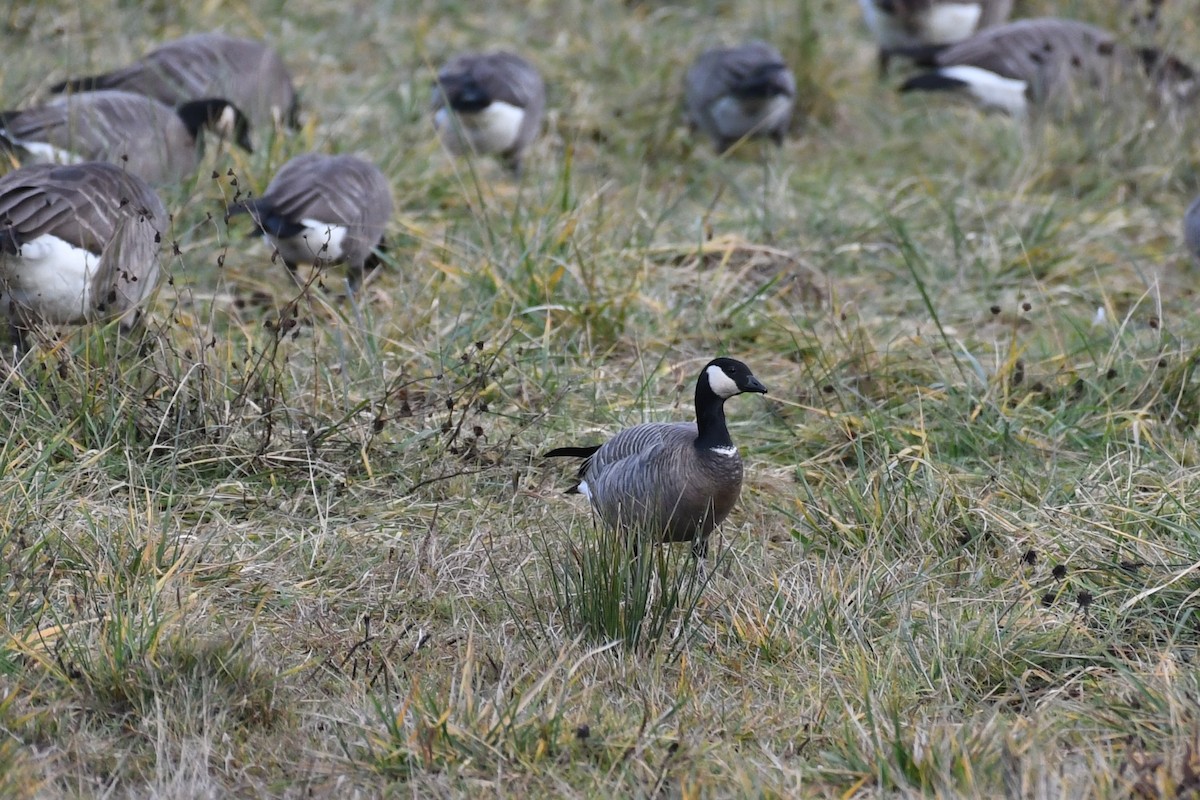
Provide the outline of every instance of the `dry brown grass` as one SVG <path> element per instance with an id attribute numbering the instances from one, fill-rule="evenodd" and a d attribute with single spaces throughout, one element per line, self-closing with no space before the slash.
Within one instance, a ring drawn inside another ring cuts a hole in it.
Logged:
<path id="1" fill-rule="evenodd" d="M 9 796 L 864 796 L 1179 796 L 1195 790 L 1198 518 L 1195 275 L 1179 247 L 1179 215 L 1199 187 L 1195 121 L 1123 119 L 1117 106 L 1033 130 L 935 98 L 900 97 L 874 79 L 872 51 L 852 3 L 543 3 L 250 3 L 11 6 L 1 89 L 14 105 L 66 75 L 124 62 L 162 39 L 212 27 L 268 37 L 283 49 L 304 91 L 306 129 L 251 154 L 211 153 L 200 180 L 169 198 L 178 252 L 152 310 L 148 348 L 114 350 L 111 331 L 86 331 L 40 350 L 2 383 L 0 582 L 8 599 L 0 625 L 0 793 Z M 745 359 L 772 391 L 728 409 L 749 473 L 741 505 L 720 533 L 722 553 L 683 642 L 632 650 L 593 642 L 571 624 L 551 581 L 556 560 L 593 535 L 586 509 L 559 494 L 569 476 L 536 456 L 551 445 L 591 441 L 641 419 L 687 418 L 695 372 L 718 351 Z M 390 262 L 359 303 L 296 288 L 260 244 L 219 221 L 237 189 L 260 189 L 283 160 L 308 148 L 368 153 L 391 177 L 398 204 Z M 552 89 L 548 128 L 519 184 L 492 162 L 452 162 L 436 147 L 425 112 L 432 65 L 459 48 L 521 46 L 542 68 Z M 721 161 L 687 135 L 677 111 L 681 72 L 702 43 L 767 35 L 804 71 L 806 121 L 780 153 L 752 147 Z M 1197 20 L 1183 3 L 1168 3 L 1165 37 L 1195 62 Z M 1089 2 L 1061 12 L 1096 15 Z"/>

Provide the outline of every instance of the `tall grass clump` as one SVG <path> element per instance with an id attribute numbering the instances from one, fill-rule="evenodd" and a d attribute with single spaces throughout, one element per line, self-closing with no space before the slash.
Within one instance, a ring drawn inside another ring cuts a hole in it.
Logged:
<path id="1" fill-rule="evenodd" d="M 641 530 L 630 534 L 601 524 L 571 526 L 561 538 L 540 530 L 534 534 L 535 546 L 543 566 L 554 616 L 573 635 L 598 645 L 618 643 L 626 650 L 648 653 L 665 650 L 672 657 L 685 647 L 698 621 L 700 599 L 709 582 L 708 569 L 720 564 L 722 551 L 711 557 L 709 566 L 686 544 L 662 544 L 660 535 Z M 535 618 L 541 627 L 551 624 L 535 605 Z"/>

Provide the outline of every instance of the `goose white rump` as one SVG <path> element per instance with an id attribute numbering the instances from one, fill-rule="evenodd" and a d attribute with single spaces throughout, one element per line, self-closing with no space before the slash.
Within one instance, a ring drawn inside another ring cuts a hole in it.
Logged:
<path id="1" fill-rule="evenodd" d="M 462 155 L 468 152 L 504 152 L 513 147 L 517 142 L 526 113 L 523 108 L 501 101 L 494 101 L 479 112 L 457 114 L 444 107 L 437 110 L 434 116 L 435 127 L 444 146 L 454 155 Z"/>
<path id="2" fill-rule="evenodd" d="M 26 309 L 37 308 L 39 316 L 50 324 L 72 324 L 84 321 L 93 305 L 91 295 L 92 276 L 98 257 L 53 235 L 44 235 L 21 245 L 17 256 L 0 259 L 0 284 L 5 295 L 0 306 L 0 317 L 13 318 L 13 306 Z"/>

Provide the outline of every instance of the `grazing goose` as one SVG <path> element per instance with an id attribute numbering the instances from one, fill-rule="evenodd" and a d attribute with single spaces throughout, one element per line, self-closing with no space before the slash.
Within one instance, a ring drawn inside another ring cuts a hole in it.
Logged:
<path id="1" fill-rule="evenodd" d="M 1163 97 L 1180 101 L 1195 89 L 1195 72 L 1181 61 L 1152 48 L 1134 50 L 1121 45 L 1110 31 L 1073 20 L 1041 18 L 1022 20 L 988 29 L 935 55 L 936 70 L 912 77 L 901 87 L 901 91 L 928 90 L 954 91 L 966 94 L 982 106 L 1020 116 L 1032 108 L 1058 102 L 1079 91 L 1111 92 L 1122 80 L 1138 73 L 1149 75 Z"/>
<path id="2" fill-rule="evenodd" d="M 753 41 L 739 47 L 711 49 L 701 54 L 687 72 L 685 80 L 686 107 L 690 127 L 701 130 L 711 138 L 718 153 L 722 153 L 740 139 L 750 136 L 768 137 L 777 144 L 781 144 L 789 125 L 794 106 L 796 90 L 795 78 L 777 49 L 762 41 Z"/>
<path id="3" fill-rule="evenodd" d="M 434 124 L 442 144 L 454 155 L 497 153 L 514 173 L 519 173 L 524 152 L 538 134 L 545 106 L 545 90 L 543 80 L 536 68 L 519 56 L 508 52 L 498 51 L 484 54 L 466 54 L 455 57 L 442 67 L 437 76 L 433 100 Z"/>
<path id="4" fill-rule="evenodd" d="M 77 324 L 119 316 L 126 331 L 137 321 L 138 307 L 154 288 L 159 274 L 158 253 L 162 234 L 168 224 L 168 215 L 159 197 L 145 182 L 113 164 L 96 162 L 71 165 L 38 164 L 20 168 L 0 178 L 0 312 L 24 343 L 24 332 L 40 323 L 54 325 Z"/>
<path id="5" fill-rule="evenodd" d="M 1200 197 L 1197 197 L 1191 204 L 1184 217 L 1184 232 L 1186 245 L 1191 255 L 1198 265 L 1200 263 Z"/>
<path id="6" fill-rule="evenodd" d="M 892 56 L 905 56 L 925 65 L 930 65 L 932 58 L 940 49 L 966 39 L 982 29 L 1006 22 L 1012 11 L 1013 0 L 859 0 L 867 26 L 878 43 L 879 75 L 886 75 Z"/>
<path id="7" fill-rule="evenodd" d="M 235 141 L 249 151 L 248 122 L 239 109 L 223 99 L 193 100 L 175 109 L 147 96 L 119 91 L 97 91 L 55 98 L 44 106 L 18 111 L 0 112 L 0 147 L 13 151 L 21 160 L 36 163 L 76 163 L 82 161 L 108 161 L 122 164 L 133 174 L 155 185 L 171 183 L 193 174 L 198 167 L 201 132 L 207 129 Z"/>
<path id="8" fill-rule="evenodd" d="M 708 534 L 728 516 L 740 494 L 743 468 L 725 422 L 724 401 L 743 392 L 767 393 L 767 389 L 741 361 L 718 357 L 707 364 L 697 378 L 695 393 L 696 423 L 649 423 L 627 428 L 599 446 L 557 448 L 546 453 L 544 457 L 579 457 L 585 459 L 579 473 L 579 484 L 570 491 L 584 494 L 604 522 L 618 531 L 647 533 L 668 542 L 693 541 L 693 549 L 700 557 L 706 553 Z"/>
<path id="9" fill-rule="evenodd" d="M 273 124 L 298 127 L 298 98 L 287 68 L 275 50 L 262 41 L 228 36 L 217 33 L 199 33 L 168 42 L 126 67 L 98 75 L 69 79 L 50 88 L 53 93 L 92 91 L 107 89 L 117 89 L 151 97 L 171 106 L 211 97 L 223 97 L 244 111 L 256 127 L 270 128 Z"/>
<path id="10" fill-rule="evenodd" d="M 384 174 L 373 164 L 355 156 L 309 153 L 295 157 L 283 165 L 273 178 L 262 196 L 230 207 L 226 219 L 241 212 L 249 214 L 269 245 L 278 252 L 293 275 L 299 263 L 348 264 L 350 289 L 357 289 L 368 270 L 378 264 L 377 251 L 383 248 L 384 229 L 392 215 L 394 206 L 390 186 Z"/>

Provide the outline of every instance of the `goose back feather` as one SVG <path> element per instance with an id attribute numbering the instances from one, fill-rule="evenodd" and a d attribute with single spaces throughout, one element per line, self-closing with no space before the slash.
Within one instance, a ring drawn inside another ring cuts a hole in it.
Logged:
<path id="1" fill-rule="evenodd" d="M 1023 115 L 1029 107 L 1058 104 L 1082 92 L 1110 94 L 1130 78 L 1145 80 L 1148 73 L 1167 95 L 1176 95 L 1176 86 L 1194 78 L 1194 72 L 1182 62 L 1153 49 L 1135 51 L 1121 44 L 1112 32 L 1075 20 L 1048 18 L 1020 20 L 985 30 L 936 54 L 937 70 L 917 76 L 904 83 L 900 91 L 925 90 L 953 90 L 967 93 L 984 106 Z"/>
<path id="2" fill-rule="evenodd" d="M 357 285 L 376 257 L 375 252 L 383 243 L 385 228 L 393 213 L 394 204 L 388 179 L 374 164 L 355 156 L 309 153 L 295 157 L 281 167 L 261 197 L 237 204 L 230 209 L 229 215 L 248 213 L 270 245 L 278 250 L 288 267 L 293 271 L 299 263 L 347 263 L 352 287 Z"/>
<path id="3" fill-rule="evenodd" d="M 165 43 L 129 65 L 106 73 L 67 80 L 51 88 L 54 93 L 117 89 L 147 96 L 173 107 L 192 101 L 210 97 L 223 97 L 242 110 L 256 128 L 284 124 L 298 127 L 298 97 L 290 73 L 279 54 L 264 41 L 229 36 L 218 33 L 198 33 Z"/>
<path id="4" fill-rule="evenodd" d="M 170 183 L 194 173 L 199 163 L 198 149 L 200 130 L 221 125 L 223 112 L 239 143 L 247 148 L 246 123 L 237 109 L 218 99 L 194 101 L 177 110 L 151 98 L 129 92 L 110 90 L 84 93 L 55 98 L 43 106 L 0 114 L 0 144 L 16 151 L 22 160 L 34 163 L 70 163 L 84 161 L 107 161 L 124 165 L 131 173 L 155 185 Z"/>
<path id="5" fill-rule="evenodd" d="M 794 107 L 796 90 L 795 78 L 777 49 L 762 41 L 752 41 L 739 47 L 711 49 L 701 54 L 687 72 L 685 79 L 685 100 L 689 124 L 710 136 L 718 152 L 723 152 L 736 141 L 747 136 L 769 137 L 777 144 L 781 144 L 789 125 Z"/>

